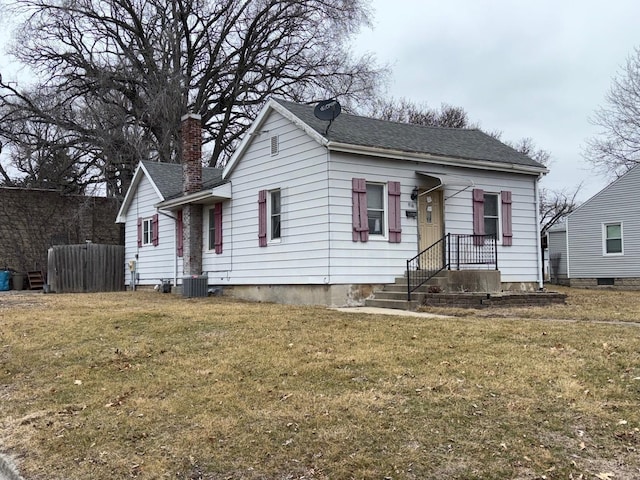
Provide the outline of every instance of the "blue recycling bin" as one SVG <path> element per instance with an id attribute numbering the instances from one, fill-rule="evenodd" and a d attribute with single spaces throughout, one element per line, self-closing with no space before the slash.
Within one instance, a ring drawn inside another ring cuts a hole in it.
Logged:
<path id="1" fill-rule="evenodd" d="M 8 291 L 9 289 L 9 282 L 11 275 L 10 271 L 6 270 L 2 270 L 4 271 L 0 271 L 0 291 Z"/>

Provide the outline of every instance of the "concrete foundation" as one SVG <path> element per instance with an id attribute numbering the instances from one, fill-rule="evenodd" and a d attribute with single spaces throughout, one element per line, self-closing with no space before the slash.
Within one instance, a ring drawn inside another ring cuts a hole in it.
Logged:
<path id="1" fill-rule="evenodd" d="M 501 277 L 499 270 L 451 270 L 447 272 L 448 276 L 448 292 L 498 292 L 502 291 Z"/>
<path id="2" fill-rule="evenodd" d="M 381 289 L 382 285 L 367 284 L 363 285 L 346 284 L 342 285 L 280 285 L 224 286 L 224 294 L 236 298 L 253 301 L 300 305 L 323 305 L 336 307 L 349 306 L 363 306 L 366 299 L 373 297 L 374 290 Z"/>

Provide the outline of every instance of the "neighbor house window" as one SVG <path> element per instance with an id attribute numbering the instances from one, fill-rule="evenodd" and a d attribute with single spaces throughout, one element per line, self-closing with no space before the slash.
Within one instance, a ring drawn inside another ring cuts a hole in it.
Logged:
<path id="1" fill-rule="evenodd" d="M 622 233 L 622 223 L 612 223 L 603 225 L 604 243 L 604 253 L 608 255 L 614 255 L 623 253 Z"/>
<path id="2" fill-rule="evenodd" d="M 496 194 L 484 193 L 484 235 L 492 235 L 498 238 L 499 212 L 499 204 L 498 195 Z"/>
<path id="3" fill-rule="evenodd" d="M 275 190 L 270 192 L 270 240 L 276 240 L 281 238 L 281 194 L 280 190 Z"/>
<path id="4" fill-rule="evenodd" d="M 373 183 L 367 183 L 366 186 L 367 210 L 367 214 L 369 234 L 374 235 L 384 235 L 385 230 L 384 185 Z"/>

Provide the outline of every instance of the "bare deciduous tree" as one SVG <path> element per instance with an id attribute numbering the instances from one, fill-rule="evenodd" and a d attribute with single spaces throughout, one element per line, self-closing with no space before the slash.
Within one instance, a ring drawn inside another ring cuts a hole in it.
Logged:
<path id="1" fill-rule="evenodd" d="M 439 109 L 430 107 L 425 103 L 419 104 L 405 98 L 395 99 L 390 99 L 377 99 L 371 106 L 367 114 L 372 117 L 392 121 L 415 124 L 426 126 L 432 126 L 456 128 L 474 128 L 477 126 L 470 123 L 467 113 L 462 107 L 456 107 L 446 104 L 442 104 Z"/>
<path id="2" fill-rule="evenodd" d="M 592 123 L 601 129 L 599 135 L 588 140 L 585 153 L 586 159 L 599 171 L 609 175 L 620 176 L 640 162 L 640 48 L 636 48 L 628 58 L 626 64 L 614 79 L 611 87 L 605 98 L 605 105 L 598 108 L 591 119 Z"/>
<path id="3" fill-rule="evenodd" d="M 137 163 L 142 157 L 173 163 L 179 156 L 178 130 L 180 117 L 187 112 L 200 113 L 205 130 L 207 164 L 222 165 L 267 98 L 272 95 L 297 101 L 309 101 L 336 96 L 346 105 L 361 103 L 376 91 L 386 72 L 376 66 L 371 56 L 353 57 L 348 48 L 350 38 L 361 27 L 369 23 L 367 0 L 150 0 L 143 2 L 132 0 L 13 0 L 14 7 L 27 15 L 12 53 L 17 59 L 34 70 L 42 81 L 31 90 L 21 90 L 0 81 L 0 109 L 7 115 L 27 117 L 32 124 L 52 124 L 62 131 L 67 144 L 82 157 L 82 171 L 104 178 L 113 194 L 122 197 Z M 43 93 L 49 98 L 45 108 L 36 98 Z"/>
<path id="4" fill-rule="evenodd" d="M 581 184 L 574 188 L 568 191 L 564 190 L 551 190 L 544 188 L 540 188 L 539 199 L 540 223 L 540 232 L 543 235 L 553 226 L 559 223 L 579 205 L 576 200 L 577 194 L 583 185 Z"/>

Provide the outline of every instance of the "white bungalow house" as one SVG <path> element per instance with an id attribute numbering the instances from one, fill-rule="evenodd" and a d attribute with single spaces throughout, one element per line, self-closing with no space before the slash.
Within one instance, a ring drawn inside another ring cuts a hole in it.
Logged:
<path id="1" fill-rule="evenodd" d="M 198 117 L 186 116 L 183 126 L 183 166 L 141 162 L 116 220 L 125 224 L 126 259 L 136 260 L 135 273 L 127 276 L 129 285 L 155 285 L 164 278 L 180 286 L 184 277 L 196 274 L 208 275 L 208 283 L 238 297 L 289 303 L 309 303 L 339 305 L 361 303 L 378 286 L 392 283 L 408 269 L 418 282 L 437 270 L 484 270 L 497 272 L 498 288 L 531 291 L 542 287 L 540 241 L 538 231 L 538 181 L 547 168 L 476 129 L 433 128 L 342 114 L 330 124 L 315 117 L 313 106 L 272 99 L 263 108 L 224 169 L 200 168 Z"/>
<path id="2" fill-rule="evenodd" d="M 638 200 L 638 189 L 640 185 L 640 165 L 633 168 L 578 207 L 567 218 L 564 224 L 554 228 L 548 232 L 548 244 L 550 264 L 551 282 L 579 287 L 613 286 L 627 288 L 640 288 L 640 204 Z"/>

